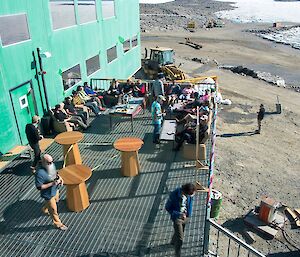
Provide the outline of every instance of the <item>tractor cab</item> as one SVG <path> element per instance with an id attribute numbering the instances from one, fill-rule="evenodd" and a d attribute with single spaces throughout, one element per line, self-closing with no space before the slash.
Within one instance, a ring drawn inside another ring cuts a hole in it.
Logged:
<path id="1" fill-rule="evenodd" d="M 148 51 L 149 50 L 145 49 L 145 59 L 142 60 L 142 65 L 144 72 L 149 79 L 156 79 L 159 73 L 164 73 L 165 78 L 168 80 L 182 80 L 186 77 L 183 71 L 182 71 L 175 65 L 174 54 L 175 56 L 174 50 L 170 48 L 158 47 L 153 47 L 155 48 L 150 48 L 150 55 L 148 58 Z"/>
<path id="2" fill-rule="evenodd" d="M 174 53 L 173 49 L 169 48 L 166 48 L 159 47 L 155 48 L 150 48 L 150 60 L 157 62 L 159 66 L 169 65 L 170 64 L 174 64 Z"/>

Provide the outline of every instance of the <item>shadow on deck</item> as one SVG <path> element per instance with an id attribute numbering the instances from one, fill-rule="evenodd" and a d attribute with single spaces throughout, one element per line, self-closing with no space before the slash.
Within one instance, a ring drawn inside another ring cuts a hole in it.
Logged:
<path id="1" fill-rule="evenodd" d="M 0 221 L 0 256 L 79 256 L 84 257 L 117 256 L 121 257 L 132 256 L 162 257 L 173 256 L 173 250 L 169 243 L 172 235 L 173 229 L 168 213 L 164 209 L 164 205 L 170 191 L 187 182 L 201 181 L 203 185 L 207 185 L 208 175 L 191 168 L 184 168 L 185 161 L 181 158 L 181 153 L 172 152 L 172 144 L 164 143 L 160 149 L 156 149 L 152 142 L 152 126 L 148 111 L 134 119 L 134 133 L 131 132 L 131 125 L 128 119 L 114 121 L 115 125 L 114 130 L 109 131 L 109 119 L 105 116 L 94 119 L 92 127 L 86 131 L 83 141 L 79 145 L 83 163 L 95 169 L 92 176 L 87 183 L 90 200 L 90 206 L 80 214 L 67 211 L 65 200 L 65 188 L 61 189 L 61 200 L 58 206 L 61 220 L 69 226 L 69 230 L 65 232 L 54 229 L 49 218 L 41 213 L 42 200 L 34 186 L 34 178 L 30 173 L 28 160 L 16 160 L 10 167 L 0 174 L 0 193 L 1 197 L 0 208 L 1 212 Z M 203 252 L 203 242 L 206 204 L 206 193 L 196 193 L 193 214 L 186 231 L 182 256 L 201 256 Z M 135 177 L 121 177 L 120 172 L 120 157 L 118 152 L 112 148 L 112 144 L 115 140 L 125 136 L 141 137 L 144 141 L 144 145 L 139 154 L 141 165 L 141 173 Z M 61 146 L 54 143 L 46 151 L 53 156 L 58 167 L 61 167 L 62 153 Z"/>

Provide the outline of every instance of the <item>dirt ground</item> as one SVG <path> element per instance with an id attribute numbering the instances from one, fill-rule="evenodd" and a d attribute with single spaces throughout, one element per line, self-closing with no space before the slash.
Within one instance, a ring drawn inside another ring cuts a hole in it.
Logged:
<path id="1" fill-rule="evenodd" d="M 195 33 L 183 32 L 151 32 L 142 34 L 142 47 L 163 46 L 174 48 L 176 52 L 176 64 L 182 63 L 181 68 L 191 75 L 217 75 L 219 79 L 219 86 L 223 97 L 232 100 L 232 106 L 219 106 L 218 125 L 216 153 L 216 169 L 213 187 L 222 192 L 224 197 L 222 208 L 218 222 L 241 237 L 244 226 L 241 218 L 251 209 L 260 203 L 261 195 L 267 195 L 293 208 L 300 208 L 300 94 L 289 89 L 276 87 L 256 79 L 235 74 L 230 71 L 219 69 L 215 63 L 211 62 L 205 65 L 190 61 L 194 57 L 216 60 L 219 65 L 223 64 L 240 65 L 255 68 L 272 73 L 279 71 L 286 81 L 292 80 L 300 85 L 300 51 L 289 47 L 269 42 L 242 31 L 247 28 L 265 26 L 256 24 L 240 25 L 227 23 L 225 28 L 216 28 L 211 30 L 201 29 Z M 255 234 L 256 241 L 252 246 L 265 254 L 271 256 L 300 256 L 296 249 L 285 241 L 280 231 L 275 239 L 267 240 Z M 257 127 L 256 114 L 261 103 L 265 105 L 267 114 L 263 120 L 262 133 L 258 135 L 253 133 Z M 295 230 L 287 223 L 285 227 L 292 243 L 300 248 L 300 229 Z M 177 42 L 183 42 L 185 37 L 189 37 L 193 40 L 203 45 L 203 49 L 197 50 Z M 282 114 L 273 114 L 277 97 L 278 95 L 283 109 Z M 284 252 L 292 251 L 294 255 L 285 255 Z"/>

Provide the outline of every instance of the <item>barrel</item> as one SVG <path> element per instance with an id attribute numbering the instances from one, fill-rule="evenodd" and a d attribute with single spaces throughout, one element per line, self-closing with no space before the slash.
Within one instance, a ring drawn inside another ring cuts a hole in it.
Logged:
<path id="1" fill-rule="evenodd" d="M 213 189 L 211 195 L 211 207 L 210 218 L 218 218 L 222 202 L 222 193 L 218 191 Z"/>

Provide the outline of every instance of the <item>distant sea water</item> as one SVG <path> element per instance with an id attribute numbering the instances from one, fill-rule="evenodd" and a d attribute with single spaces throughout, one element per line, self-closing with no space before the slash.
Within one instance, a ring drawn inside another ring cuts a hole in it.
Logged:
<path id="1" fill-rule="evenodd" d="M 219 17 L 228 19 L 232 20 L 236 22 L 291 22 L 300 23 L 300 1 L 285 1 L 263 0 L 217 0 L 223 2 L 234 2 L 233 6 L 236 7 L 234 10 L 227 11 L 223 11 L 216 13 Z"/>
<path id="2" fill-rule="evenodd" d="M 280 0 L 282 1 L 268 0 L 217 0 L 223 2 L 234 2 L 233 6 L 237 8 L 233 10 L 217 12 L 216 15 L 221 18 L 225 18 L 239 23 L 260 22 L 272 23 L 275 22 L 287 22 L 300 23 L 300 1 L 288 1 Z M 261 35 L 262 37 L 276 42 L 290 45 L 295 48 L 300 49 L 300 27 L 299 27 L 288 30 L 280 31 L 268 34 Z"/>

